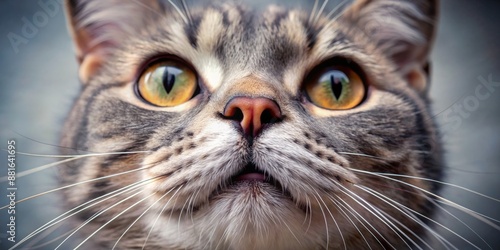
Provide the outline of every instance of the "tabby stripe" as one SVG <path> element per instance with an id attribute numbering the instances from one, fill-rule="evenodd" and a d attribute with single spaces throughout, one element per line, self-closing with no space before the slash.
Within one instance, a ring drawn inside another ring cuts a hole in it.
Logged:
<path id="1" fill-rule="evenodd" d="M 317 41 L 317 35 L 319 31 L 319 30 L 311 26 L 310 25 L 308 22 L 302 22 L 302 24 L 306 33 L 307 40 L 306 43 L 308 48 L 311 49 L 314 47 Z"/>
<path id="2" fill-rule="evenodd" d="M 91 110 L 91 106 L 97 96 L 101 94 L 101 92 L 109 89 L 117 87 L 121 87 L 124 83 L 114 83 L 112 84 L 100 86 L 94 90 L 92 92 L 88 98 L 84 101 L 86 105 L 83 112 L 81 116 L 82 121 L 80 125 L 76 131 L 78 131 L 73 137 L 73 147 L 77 150 L 88 150 L 85 146 L 87 144 L 88 140 L 87 136 L 89 132 L 88 129 L 89 118 L 89 114 Z"/>
<path id="3" fill-rule="evenodd" d="M 196 16 L 195 18 L 194 16 L 192 21 L 185 25 L 184 29 L 191 46 L 195 49 L 199 48 L 198 47 L 198 36 L 199 28 L 202 18 L 201 16 Z"/>

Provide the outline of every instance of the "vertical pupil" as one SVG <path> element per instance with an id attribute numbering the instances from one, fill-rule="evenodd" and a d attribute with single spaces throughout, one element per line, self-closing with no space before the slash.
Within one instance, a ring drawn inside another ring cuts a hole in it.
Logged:
<path id="1" fill-rule="evenodd" d="M 165 90 L 167 93 L 168 95 L 174 86 L 176 78 L 175 74 L 171 74 L 169 71 L 169 67 L 165 67 L 165 68 L 162 79 Z"/>
<path id="2" fill-rule="evenodd" d="M 338 101 L 342 93 L 343 85 L 341 79 L 341 78 L 335 76 L 335 74 L 331 74 L 330 76 L 331 86 L 332 84 L 332 89 L 334 96 Z"/>

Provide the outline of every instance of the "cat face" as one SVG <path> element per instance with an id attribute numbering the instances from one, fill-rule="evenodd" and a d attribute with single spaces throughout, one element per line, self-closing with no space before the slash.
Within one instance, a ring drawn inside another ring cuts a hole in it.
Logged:
<path id="1" fill-rule="evenodd" d="M 82 222 L 100 212 L 82 231 L 84 238 L 95 232 L 91 239 L 97 244 L 108 247 L 116 245 L 122 248 L 143 247 L 174 249 L 291 249 L 393 247 L 420 245 L 426 226 L 416 215 L 433 216 L 428 197 L 438 189 L 420 178 L 441 179 L 440 145 L 426 99 L 428 55 L 433 37 L 436 1 L 359 0 L 330 16 L 316 3 L 312 12 L 271 5 L 260 11 L 236 3 L 220 3 L 186 7 L 155 1 L 82 1 L 68 1 L 68 14 L 80 64 L 81 92 L 66 122 L 62 142 L 65 147 L 108 154 L 74 161 L 60 172 L 63 184 L 92 180 L 78 189 L 66 191 L 67 207 L 73 207 L 91 200 L 94 205 L 78 215 Z"/>

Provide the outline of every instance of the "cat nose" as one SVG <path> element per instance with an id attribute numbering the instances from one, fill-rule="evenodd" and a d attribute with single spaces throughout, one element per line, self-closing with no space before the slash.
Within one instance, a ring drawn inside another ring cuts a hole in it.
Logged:
<path id="1" fill-rule="evenodd" d="M 256 137 L 262 130 L 266 126 L 277 122 L 281 120 L 282 116 L 280 108 L 276 102 L 270 99 L 263 97 L 254 98 L 250 97 L 234 97 L 226 105 L 222 114 L 226 118 L 238 122 L 246 136 L 251 136 Z"/>

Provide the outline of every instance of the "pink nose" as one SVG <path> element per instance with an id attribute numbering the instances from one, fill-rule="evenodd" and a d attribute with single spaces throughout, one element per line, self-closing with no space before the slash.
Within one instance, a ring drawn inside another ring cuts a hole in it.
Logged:
<path id="1" fill-rule="evenodd" d="M 262 97 L 255 98 L 247 97 L 235 97 L 227 103 L 222 115 L 226 118 L 235 121 L 239 123 L 245 135 L 256 137 L 262 130 L 265 125 L 269 125 L 278 121 L 282 118 L 281 111 L 277 103 L 270 99 Z"/>

